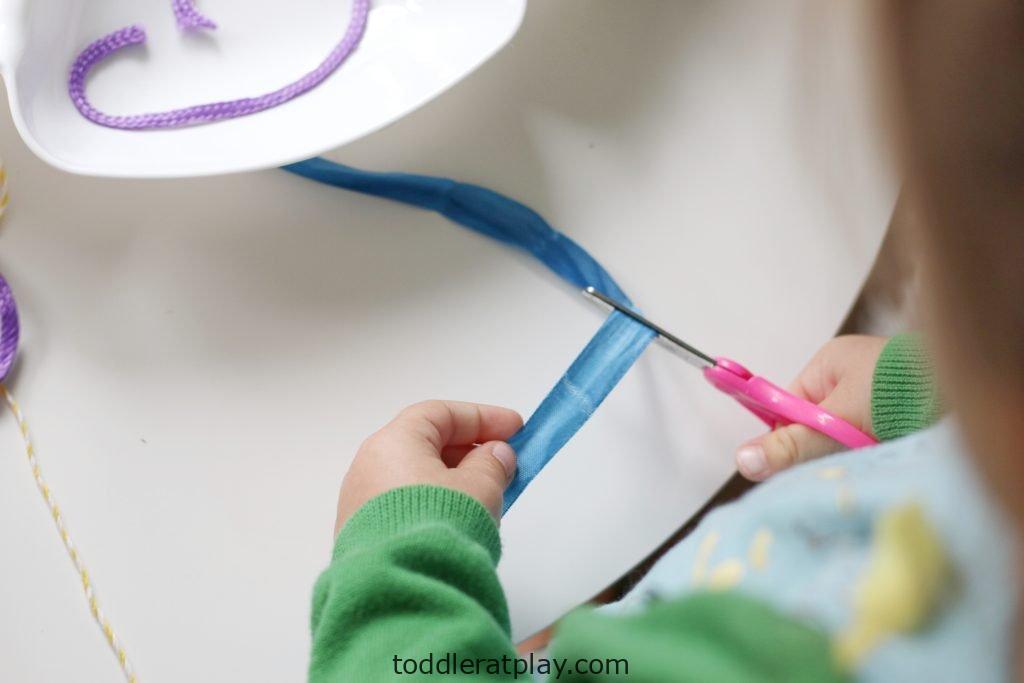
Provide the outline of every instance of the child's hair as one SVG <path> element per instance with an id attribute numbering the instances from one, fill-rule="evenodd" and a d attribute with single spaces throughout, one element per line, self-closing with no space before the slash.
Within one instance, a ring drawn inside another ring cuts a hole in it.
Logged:
<path id="1" fill-rule="evenodd" d="M 919 216 L 918 241 L 924 256 L 925 293 L 935 325 L 932 334 L 949 398 L 961 416 L 973 450 L 1010 507 L 1024 520 L 1024 505 L 1015 491 L 1024 480 L 1024 467 L 1017 436 L 1024 406 L 1024 4 L 1017 0 L 881 0 L 883 30 L 891 58 L 892 98 L 898 145 L 906 173 L 905 195 Z"/>

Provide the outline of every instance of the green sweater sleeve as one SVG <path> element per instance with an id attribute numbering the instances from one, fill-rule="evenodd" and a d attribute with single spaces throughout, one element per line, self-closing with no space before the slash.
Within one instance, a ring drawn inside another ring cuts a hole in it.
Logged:
<path id="1" fill-rule="evenodd" d="M 850 680 L 834 661 L 828 637 L 821 631 L 782 614 L 760 601 L 737 592 L 704 592 L 657 603 L 636 614 L 623 616 L 582 609 L 568 616 L 559 626 L 552 650 L 552 658 L 574 672 L 557 680 L 577 682 L 620 680 L 612 667 L 617 663 L 618 674 L 633 683 L 702 683 L 708 681 L 727 681 L 731 683 L 782 681 L 793 683 L 829 683 Z M 595 661 L 605 673 L 600 675 L 591 674 Z"/>
<path id="2" fill-rule="evenodd" d="M 309 670 L 310 682 L 389 681 L 401 674 L 404 680 L 418 680 L 414 676 L 395 673 L 405 658 L 419 661 L 431 655 L 443 656 L 452 651 L 465 658 L 514 658 L 507 607 L 495 569 L 501 551 L 497 527 L 484 507 L 474 499 L 457 491 L 439 487 L 415 486 L 395 489 L 370 500 L 345 524 L 336 541 L 332 561 L 315 584 L 312 612 L 312 652 Z"/>
<path id="3" fill-rule="evenodd" d="M 941 416 L 942 408 L 931 361 L 915 334 L 893 336 L 885 346 L 877 362 L 873 376 L 871 409 L 873 430 L 876 436 L 883 441 L 901 437 L 934 424 Z"/>
<path id="4" fill-rule="evenodd" d="M 833 664 L 826 635 L 776 612 L 756 600 L 729 593 L 699 594 L 655 605 L 640 614 L 620 618 L 582 609 L 566 618 L 557 630 L 552 657 L 516 659 L 505 600 L 495 570 L 501 547 L 496 525 L 482 505 L 462 493 L 438 487 L 418 486 L 395 489 L 368 502 L 348 521 L 337 539 L 331 564 L 315 585 L 312 615 L 312 653 L 308 678 L 315 683 L 400 680 L 460 681 L 531 680 L 530 669 L 551 681 L 710 681 L 843 681 Z"/>

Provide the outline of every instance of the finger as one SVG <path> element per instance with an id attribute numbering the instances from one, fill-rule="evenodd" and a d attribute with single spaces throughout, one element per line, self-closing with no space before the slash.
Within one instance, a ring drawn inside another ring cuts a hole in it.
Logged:
<path id="1" fill-rule="evenodd" d="M 511 446 L 501 441 L 494 441 L 479 446 L 468 452 L 458 465 L 458 470 L 485 481 L 496 486 L 499 491 L 503 491 L 515 473 L 516 465 L 516 455 Z"/>
<path id="2" fill-rule="evenodd" d="M 476 447 L 475 445 L 460 445 L 458 446 L 448 446 L 443 449 L 441 453 L 441 458 L 445 465 L 450 468 L 457 467 L 464 457 Z"/>
<path id="3" fill-rule="evenodd" d="M 862 344 L 858 335 L 846 335 L 831 339 L 816 352 L 789 387 L 790 392 L 814 403 L 821 403 L 829 397 L 841 382 L 845 368 L 850 366 L 857 355 Z"/>
<path id="4" fill-rule="evenodd" d="M 790 387 L 791 392 L 815 403 L 820 403 L 846 383 L 852 374 L 857 378 L 859 368 L 873 368 L 887 340 L 881 337 L 874 337 L 863 335 L 844 335 L 830 340 L 815 354 Z M 866 377 L 872 377 L 870 371 Z"/>
<path id="5" fill-rule="evenodd" d="M 835 387 L 836 383 L 835 377 L 831 370 L 831 364 L 829 360 L 828 345 L 816 353 L 788 387 L 789 392 L 800 398 L 816 403 L 824 401 Z"/>
<path id="6" fill-rule="evenodd" d="M 468 445 L 490 441 L 507 439 L 523 425 L 521 416 L 513 410 L 496 406 L 453 401 L 442 401 L 434 400 L 415 404 L 402 411 L 392 424 L 396 428 L 426 440 L 439 452 L 450 445 Z"/>

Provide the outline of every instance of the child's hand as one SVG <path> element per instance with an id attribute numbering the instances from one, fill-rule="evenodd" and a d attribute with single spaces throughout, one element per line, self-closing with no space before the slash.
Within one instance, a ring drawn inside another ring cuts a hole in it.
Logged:
<path id="1" fill-rule="evenodd" d="M 336 534 L 355 511 L 372 498 L 392 489 L 407 485 L 430 484 L 459 490 L 477 499 L 498 519 L 504 490 L 515 471 L 515 452 L 505 441 L 523 425 L 523 419 L 514 411 L 500 407 L 448 401 L 427 401 L 407 407 L 393 420 L 363 443 L 342 483 L 335 530 Z"/>
<path id="2" fill-rule="evenodd" d="M 875 366 L 888 338 L 851 335 L 834 338 L 824 345 L 811 360 L 790 388 L 791 393 L 816 403 L 865 432 L 871 433 L 871 391 Z M 736 452 L 737 467 L 743 476 L 754 481 L 760 481 L 795 464 L 841 450 L 842 446 L 828 437 L 805 426 L 795 424 L 779 428 L 742 445 Z"/>

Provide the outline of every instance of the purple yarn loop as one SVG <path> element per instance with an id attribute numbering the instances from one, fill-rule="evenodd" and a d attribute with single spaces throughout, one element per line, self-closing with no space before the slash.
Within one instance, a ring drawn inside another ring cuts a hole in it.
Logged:
<path id="1" fill-rule="evenodd" d="M 172 7 L 179 27 L 184 30 L 190 31 L 195 30 L 206 29 L 213 30 L 217 28 L 217 24 L 196 10 L 193 4 L 192 0 L 172 0 Z"/>
<path id="2" fill-rule="evenodd" d="M 0 274 L 0 381 L 4 380 L 9 373 L 14 363 L 18 346 L 20 330 L 17 308 L 12 292 L 6 280 Z"/>
<path id="3" fill-rule="evenodd" d="M 146 33 L 141 26 L 133 25 L 114 32 L 92 43 L 79 54 L 71 68 L 68 90 L 72 102 L 83 116 L 94 123 L 116 129 L 135 130 L 176 128 L 207 123 L 249 115 L 279 106 L 317 87 L 342 65 L 359 44 L 365 32 L 371 0 L 353 0 L 350 23 L 342 40 L 316 68 L 290 84 L 271 92 L 257 96 L 203 104 L 162 112 L 127 115 L 112 115 L 101 111 L 92 105 L 86 94 L 86 81 L 90 72 L 97 64 L 118 51 L 146 42 Z M 190 0 L 172 0 L 178 24 L 184 29 L 214 28 L 215 24 L 195 10 Z"/>

